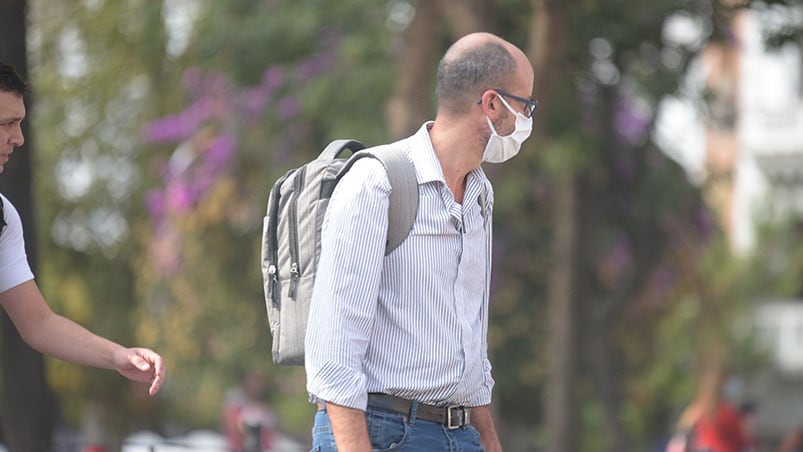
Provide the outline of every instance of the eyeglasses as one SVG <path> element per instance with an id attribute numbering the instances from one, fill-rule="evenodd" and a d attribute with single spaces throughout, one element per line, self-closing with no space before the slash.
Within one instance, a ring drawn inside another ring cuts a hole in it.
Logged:
<path id="1" fill-rule="evenodd" d="M 538 100 L 531 98 L 525 98 L 517 96 L 503 90 L 497 89 L 493 89 L 501 96 L 506 97 L 514 100 L 524 104 L 523 114 L 530 119 L 532 117 L 538 105 Z M 479 100 L 476 104 L 481 104 L 483 100 Z"/>

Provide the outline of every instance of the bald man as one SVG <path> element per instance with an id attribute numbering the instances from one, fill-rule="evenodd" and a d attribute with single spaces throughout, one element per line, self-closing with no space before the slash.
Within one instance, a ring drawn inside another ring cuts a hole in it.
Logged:
<path id="1" fill-rule="evenodd" d="M 494 382 L 487 354 L 487 337 L 493 195 L 491 185 L 481 167 L 482 162 L 500 163 L 514 157 L 530 134 L 536 102 L 532 97 L 534 68 L 521 50 L 497 36 L 480 32 L 462 37 L 450 47 L 438 66 L 436 92 L 438 108 L 435 120 L 427 122 L 413 135 L 397 143 L 414 164 L 419 192 L 419 211 L 407 240 L 385 257 L 390 184 L 382 164 L 374 159 L 359 159 L 335 188 L 322 233 L 322 248 L 310 312 L 306 341 L 307 390 L 318 406 L 313 432 L 313 450 L 365 451 L 391 449 L 402 451 L 497 451 L 501 449 L 489 408 Z"/>

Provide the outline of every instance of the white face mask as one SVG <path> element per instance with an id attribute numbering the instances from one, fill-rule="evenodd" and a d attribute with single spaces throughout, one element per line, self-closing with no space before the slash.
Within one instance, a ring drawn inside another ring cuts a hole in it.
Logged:
<path id="1" fill-rule="evenodd" d="M 486 120 L 492 133 L 485 147 L 482 160 L 491 163 L 501 163 L 515 156 L 519 151 L 523 142 L 530 136 L 532 128 L 532 118 L 514 110 L 500 94 L 499 98 L 509 111 L 516 115 L 515 125 L 515 129 L 510 135 L 504 136 L 499 136 L 490 120 L 486 115 Z"/>

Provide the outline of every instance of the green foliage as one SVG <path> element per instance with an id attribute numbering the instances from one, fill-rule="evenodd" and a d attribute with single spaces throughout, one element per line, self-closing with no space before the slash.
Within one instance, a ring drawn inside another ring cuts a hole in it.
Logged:
<path id="1" fill-rule="evenodd" d="M 121 342 L 153 347 L 166 358 L 170 377 L 159 397 L 166 403 L 165 414 L 181 424 L 215 428 L 223 392 L 244 369 L 261 369 L 275 386 L 271 399 L 290 432 L 303 435 L 310 418 L 300 369 L 278 369 L 270 364 L 269 343 L 258 263 L 260 226 L 269 185 L 281 173 L 316 154 L 329 139 L 350 135 L 372 144 L 387 140 L 380 111 L 392 84 L 392 67 L 388 53 L 390 35 L 383 31 L 384 8 L 366 8 L 359 2 L 199 2 L 189 47 L 182 55 L 167 55 L 168 34 L 162 22 L 165 11 L 159 2 L 126 1 L 59 4 L 35 3 L 32 14 L 37 43 L 34 49 L 38 159 L 38 173 L 55 175 L 40 178 L 40 223 L 54 227 L 42 230 L 44 240 L 42 281 L 51 304 L 96 331 Z M 239 90 L 258 85 L 269 69 L 281 80 L 256 122 L 233 110 L 215 121 L 222 131 L 236 135 L 237 159 L 214 180 L 193 209 L 169 217 L 170 240 L 156 241 L 156 225 L 145 205 L 151 191 L 164 189 L 164 168 L 180 140 L 141 146 L 141 136 L 148 120 L 180 112 L 195 93 L 181 81 L 193 67 L 204 81 L 221 75 L 225 84 L 216 102 L 238 101 Z M 55 363 L 50 372 L 72 420 L 78 423 L 82 398 L 91 396 L 115 405 L 124 418 L 132 418 L 135 402 L 122 398 L 110 399 L 98 383 L 118 388 L 126 383 L 105 374 Z M 181 261 L 181 273 L 166 273 L 153 265 L 153 255 L 161 253 Z M 119 231 L 105 240 L 97 233 L 103 218 L 123 221 Z M 90 177 L 73 178 L 69 175 L 86 170 Z M 295 114 L 286 109 L 297 103 Z"/>
<path id="2" fill-rule="evenodd" d="M 51 306 L 97 333 L 124 344 L 153 346 L 152 337 L 136 337 L 134 312 L 138 303 L 131 263 L 137 247 L 131 233 L 142 210 L 138 197 L 143 151 L 138 142 L 138 124 L 157 110 L 159 102 L 170 99 L 169 92 L 152 97 L 147 95 L 154 84 L 151 74 L 169 77 L 159 68 L 164 60 L 164 32 L 160 24 L 161 4 L 154 2 L 35 2 L 31 3 L 31 55 L 35 105 L 30 109 L 35 127 L 38 219 L 42 260 L 39 282 Z M 106 421 L 110 437 L 150 423 L 151 409 L 159 402 L 138 400 L 147 388 L 138 384 L 129 395 L 128 383 L 117 374 L 51 361 L 49 368 L 49 380 L 59 395 L 66 419 L 76 426 L 88 401 L 95 400 L 111 414 Z"/>
<path id="3" fill-rule="evenodd" d="M 556 181 L 569 176 L 576 184 L 574 219 L 578 228 L 573 298 L 577 309 L 578 377 L 578 437 L 594 439 L 579 445 L 583 451 L 612 450 L 601 438 L 612 433 L 612 419 L 620 418 L 631 447 L 643 447 L 670 429 L 678 410 L 688 403 L 696 387 L 696 375 L 705 347 L 723 343 L 744 361 L 727 363 L 745 372 L 765 363 L 747 333 L 734 328 L 744 325 L 751 301 L 764 294 L 787 290 L 790 279 L 768 276 L 765 264 L 733 255 L 700 197 L 699 188 L 691 186 L 682 170 L 654 147 L 648 134 L 628 134 L 627 130 L 650 130 L 658 100 L 675 90 L 687 61 L 700 47 L 682 48 L 662 41 L 663 21 L 677 11 L 710 22 L 714 11 L 708 2 L 580 2 L 570 9 L 570 30 L 561 81 L 551 94 L 546 116 L 535 115 L 540 142 L 528 144 L 513 164 L 488 171 L 495 183 L 495 264 L 491 338 L 497 382 L 496 395 L 507 413 L 519 413 L 518 422 L 541 423 L 542 419 L 528 407 L 541 405 L 546 372 L 544 344 L 551 333 L 545 320 L 551 264 Z M 602 77 L 599 66 L 615 69 L 616 77 Z M 668 51 L 679 58 L 663 60 Z"/>
<path id="4" fill-rule="evenodd" d="M 313 408 L 306 402 L 303 369 L 272 366 L 259 267 L 259 239 L 269 186 L 280 174 L 315 156 L 331 138 L 353 137 L 372 145 L 388 140 L 383 110 L 394 84 L 394 51 L 400 37 L 386 26 L 387 2 L 296 0 L 194 2 L 198 15 L 185 53 L 169 55 L 162 2 L 47 2 L 33 1 L 35 112 L 39 206 L 44 248 L 41 283 L 55 309 L 118 341 L 153 347 L 166 358 L 170 377 L 155 404 L 133 396 L 114 397 L 124 384 L 117 376 L 53 362 L 50 375 L 72 421 L 77 422 L 84 397 L 100 398 L 120 416 L 109 421 L 122 431 L 150 417 L 176 425 L 215 428 L 223 394 L 242 371 L 255 369 L 267 376 L 270 400 L 287 432 L 306 438 Z M 700 345 L 725 338 L 745 361 L 733 366 L 746 369 L 762 362 L 741 333 L 733 329 L 758 295 L 799 292 L 799 282 L 789 275 L 801 266 L 799 248 L 785 231 L 767 230 L 761 255 L 745 260 L 731 255 L 701 201 L 699 191 L 649 140 L 657 102 L 675 90 L 687 60 L 697 49 L 677 48 L 662 41 L 663 21 L 676 11 L 711 20 L 710 1 L 614 1 L 572 2 L 567 47 L 549 103 L 535 115 L 538 138 L 527 143 L 515 163 L 485 168 L 495 185 L 493 293 L 489 339 L 502 421 L 540 427 L 546 366 L 548 286 L 551 278 L 558 181 L 574 180 L 577 233 L 575 290 L 578 334 L 577 433 L 582 451 L 606 450 L 612 410 L 639 448 L 663 431 L 693 392 Z M 523 47 L 531 33 L 532 3 L 522 0 L 499 0 L 488 4 L 505 37 Z M 206 138 L 221 146 L 230 138 L 232 153 L 210 173 L 203 173 L 205 158 L 193 155 L 187 172 L 170 173 L 179 149 L 212 149 Z M 167 193 L 175 188 L 187 191 L 186 176 L 204 186 L 186 203 L 170 207 Z M 613 366 L 608 375 L 588 350 L 600 350 Z M 69 43 L 77 44 L 83 59 L 70 62 Z M 613 68 L 617 77 L 603 78 L 598 67 Z M 666 51 L 678 57 L 675 65 L 664 62 Z M 609 46 L 610 53 L 592 52 L 592 46 Z M 88 168 L 91 178 L 70 178 Z M 431 44 L 444 51 L 451 39 Z M 153 138 L 156 130 L 176 132 Z M 201 121 L 188 112 L 207 114 Z M 188 120 L 187 131 L 175 125 Z M 160 195 L 163 209 L 153 206 Z"/>
<path id="5" fill-rule="evenodd" d="M 382 34 L 382 8 L 365 8 L 356 1 L 328 5 L 326 15 L 319 12 L 320 1 L 268 2 L 206 2 L 186 54 L 194 65 L 185 67 L 185 95 L 198 106 L 210 101 L 217 105 L 191 135 L 173 141 L 179 147 L 194 143 L 200 130 L 210 124 L 219 134 L 234 137 L 234 154 L 219 173 L 207 177 L 202 170 L 193 176 L 193 165 L 203 165 L 203 157 L 196 157 L 184 176 L 155 180 L 150 189 L 163 192 L 168 204 L 171 185 L 183 190 L 182 177 L 209 184 L 188 208 L 168 210 L 163 216 L 151 211 L 152 225 L 141 225 L 143 250 L 136 265 L 139 293 L 143 300 L 139 334 L 153 338 L 175 369 L 166 390 L 171 416 L 190 425 L 215 426 L 224 389 L 233 384 L 241 371 L 256 368 L 269 380 L 270 400 L 286 431 L 301 437 L 307 433 L 313 408 L 307 403 L 302 368 L 279 368 L 270 363 L 270 346 L 259 267 L 261 227 L 269 188 L 275 179 L 290 168 L 314 157 L 331 138 L 351 136 L 372 144 L 387 140 L 380 111 L 392 85 L 392 67 L 388 53 L 387 34 Z M 249 101 L 261 95 L 268 96 L 264 106 L 251 111 Z M 153 118 L 153 128 L 169 130 L 168 119 Z M 159 261 L 165 256 L 178 267 L 162 266 Z M 187 104 L 170 113 L 181 115 Z"/>
<path id="6" fill-rule="evenodd" d="M 779 288 L 792 278 L 799 266 L 790 266 L 780 275 L 762 265 L 753 258 L 741 259 L 733 255 L 726 241 L 719 239 L 713 241 L 701 251 L 696 262 L 689 262 L 686 275 L 676 282 L 662 304 L 656 307 L 659 315 L 641 316 L 653 330 L 651 337 L 641 337 L 648 342 L 625 348 L 630 360 L 641 363 L 629 383 L 629 396 L 625 410 L 627 424 L 633 432 L 649 433 L 656 430 L 650 423 L 659 420 L 665 424 L 657 426 L 663 429 L 675 422 L 680 412 L 696 395 L 701 370 L 712 355 L 704 352 L 724 342 L 729 350 L 725 364 L 725 369 L 747 378 L 768 365 L 767 357 L 759 347 L 752 334 L 751 319 L 756 302 L 770 293 L 779 293 Z M 625 339 L 631 341 L 636 339 L 623 331 Z M 787 235 L 783 230 L 777 229 L 774 234 Z"/>

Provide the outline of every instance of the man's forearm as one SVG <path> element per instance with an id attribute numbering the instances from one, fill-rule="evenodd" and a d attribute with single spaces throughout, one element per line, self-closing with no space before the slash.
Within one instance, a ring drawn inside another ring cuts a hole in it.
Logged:
<path id="1" fill-rule="evenodd" d="M 371 452 L 370 440 L 368 434 L 364 411 L 327 402 L 326 409 L 335 439 L 338 451 L 345 452 Z"/>
<path id="2" fill-rule="evenodd" d="M 95 334 L 73 321 L 61 315 L 53 314 L 47 323 L 48 334 L 38 339 L 33 339 L 31 345 L 39 351 L 47 355 L 72 363 L 106 369 L 116 369 L 113 357 L 115 351 L 123 349 L 124 347 L 110 340 Z"/>
<path id="3" fill-rule="evenodd" d="M 502 450 L 491 414 L 490 410 L 488 406 L 480 406 L 472 408 L 471 413 L 471 423 L 477 430 L 480 434 L 480 438 L 483 446 L 487 452 L 499 452 Z"/>
<path id="4" fill-rule="evenodd" d="M 123 347 L 103 337 L 96 335 L 74 321 L 52 312 L 34 281 L 30 280 L 0 294 L 0 302 L 5 309 L 23 338 L 31 347 L 42 353 L 73 363 L 108 369 L 114 369 L 113 352 Z"/>

